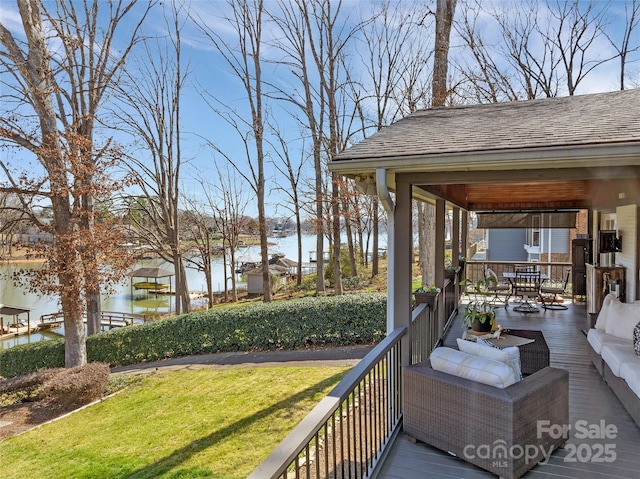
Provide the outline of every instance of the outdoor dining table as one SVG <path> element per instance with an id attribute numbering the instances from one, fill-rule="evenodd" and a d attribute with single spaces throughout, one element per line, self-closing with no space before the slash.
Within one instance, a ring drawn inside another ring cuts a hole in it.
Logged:
<path id="1" fill-rule="evenodd" d="M 516 278 L 516 273 L 514 272 L 504 272 L 502 276 L 506 279 L 513 283 L 513 282 Z M 548 275 L 544 273 L 540 273 L 540 279 L 541 281 L 549 279 Z M 520 274 L 529 274 L 525 272 Z"/>
<path id="2" fill-rule="evenodd" d="M 539 292 L 539 286 L 544 280 L 549 279 L 549 275 L 536 271 L 521 271 L 517 272 L 507 272 L 503 273 L 503 277 L 511 283 L 514 296 L 522 296 L 523 302 L 521 305 L 514 307 L 514 310 L 526 313 L 530 313 L 539 312 L 539 309 L 534 305 L 529 303 L 529 297 L 533 292 L 535 297 Z M 533 290 L 531 282 L 527 281 L 525 285 L 521 285 L 515 280 L 519 277 L 525 279 L 529 276 L 533 277 L 535 276 L 538 281 L 537 287 Z"/>

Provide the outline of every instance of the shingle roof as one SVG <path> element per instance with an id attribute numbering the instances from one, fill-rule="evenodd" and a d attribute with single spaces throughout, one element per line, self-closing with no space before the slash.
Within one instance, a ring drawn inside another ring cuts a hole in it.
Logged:
<path id="1" fill-rule="evenodd" d="M 640 89 L 595 94 L 504 103 L 427 109 L 418 111 L 387 127 L 335 157 L 335 162 L 353 159 L 367 159 L 423 156 L 432 154 L 469 152 L 561 146 L 640 142 Z"/>

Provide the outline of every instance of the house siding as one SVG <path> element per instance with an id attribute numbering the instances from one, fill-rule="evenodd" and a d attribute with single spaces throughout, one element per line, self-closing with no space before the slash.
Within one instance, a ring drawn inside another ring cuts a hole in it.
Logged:
<path id="1" fill-rule="evenodd" d="M 541 230 L 541 251 L 543 252 L 541 255 L 541 261 L 557 261 L 566 262 L 570 261 L 570 229 L 547 229 L 545 230 Z M 550 259 L 548 254 L 551 248 L 551 258 Z M 549 242 L 551 246 L 549 249 Z"/>
<path id="2" fill-rule="evenodd" d="M 527 261 L 528 257 L 524 246 L 526 242 L 526 229 L 487 229 L 487 261 Z"/>

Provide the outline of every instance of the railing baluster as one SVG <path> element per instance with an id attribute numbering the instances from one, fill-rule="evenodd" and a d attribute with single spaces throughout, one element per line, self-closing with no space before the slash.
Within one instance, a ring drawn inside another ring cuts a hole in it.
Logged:
<path id="1" fill-rule="evenodd" d="M 359 449 L 361 477 L 365 474 L 366 470 L 366 466 L 364 458 L 364 445 L 363 440 L 366 435 L 363 430 L 363 416 L 364 412 L 363 405 L 364 405 L 362 388 L 362 381 L 360 381 L 357 386 L 359 406 L 359 411 L 358 415 L 359 425 L 358 429 L 359 431 L 359 435 L 358 439 L 359 443 Z"/>

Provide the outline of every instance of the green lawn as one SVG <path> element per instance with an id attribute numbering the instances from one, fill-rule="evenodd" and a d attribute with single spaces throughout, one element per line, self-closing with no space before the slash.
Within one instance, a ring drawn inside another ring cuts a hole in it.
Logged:
<path id="1" fill-rule="evenodd" d="M 298 368 L 276 368 L 179 371 L 153 374 L 123 392 L 100 403 L 62 419 L 0 443 L 0 477 L 7 478 L 171 478 L 245 478 L 344 375 L 349 368 L 302 367 Z"/>

